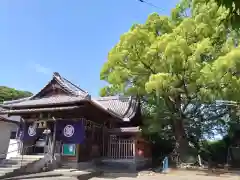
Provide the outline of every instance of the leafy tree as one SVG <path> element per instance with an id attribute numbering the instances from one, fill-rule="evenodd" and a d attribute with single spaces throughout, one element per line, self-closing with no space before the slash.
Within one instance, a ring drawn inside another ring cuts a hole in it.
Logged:
<path id="1" fill-rule="evenodd" d="M 227 8 L 230 12 L 228 15 L 228 17 L 223 21 L 228 24 L 230 23 L 234 28 L 238 29 L 240 26 L 239 27 L 240 21 L 240 1 L 238 0 L 215 0 L 215 1 L 219 6 L 223 6 Z M 179 11 L 183 13 L 187 12 L 184 10 L 188 7 L 189 8 L 190 3 L 192 3 L 196 2 L 196 0 L 182 0 L 174 10 L 181 10 Z M 210 1 L 208 0 L 203 0 L 202 3 L 206 3 Z"/>
<path id="2" fill-rule="evenodd" d="M 184 1 L 173 10 L 171 16 L 160 16 L 155 13 L 150 15 L 145 24 L 136 24 L 131 27 L 129 31 L 121 36 L 120 40 L 112 50 L 108 53 L 108 60 L 104 65 L 101 72 L 101 78 L 109 83 L 109 86 L 105 88 L 101 91 L 102 95 L 113 94 L 136 94 L 141 97 L 144 105 L 144 112 L 148 111 L 148 116 L 153 129 L 155 128 L 159 131 L 164 127 L 169 130 L 169 123 L 171 126 L 171 132 L 174 136 L 176 143 L 176 150 L 183 160 L 189 149 L 189 140 L 192 136 L 191 129 L 195 128 L 199 131 L 197 137 L 203 135 L 204 128 L 207 127 L 205 121 L 211 122 L 211 116 L 221 120 L 217 123 L 224 123 L 223 119 L 228 109 L 224 104 L 214 102 L 219 99 L 240 101 L 240 97 L 238 91 L 240 85 L 238 75 L 240 58 L 239 39 L 238 35 L 234 29 L 230 26 L 226 26 L 225 20 L 229 17 L 229 11 L 212 0 L 207 3 L 203 0 L 195 0 L 193 1 Z M 157 114 L 161 120 L 157 119 L 159 127 L 155 127 L 156 123 L 153 123 L 153 114 Z"/>
<path id="3" fill-rule="evenodd" d="M 233 27 L 235 27 L 239 28 L 240 18 L 240 1 L 238 0 L 216 0 L 216 2 L 220 5 L 222 5 L 226 7 L 231 11 L 230 16 L 231 23 L 235 26 Z"/>
<path id="4" fill-rule="evenodd" d="M 27 91 L 23 91 L 17 90 L 13 88 L 11 88 L 4 86 L 0 86 L 0 102 L 11 100 L 19 99 L 21 98 L 28 97 L 32 95 L 32 93 Z"/>

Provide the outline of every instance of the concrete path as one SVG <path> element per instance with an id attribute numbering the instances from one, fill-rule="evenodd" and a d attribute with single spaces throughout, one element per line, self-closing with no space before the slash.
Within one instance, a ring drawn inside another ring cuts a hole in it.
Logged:
<path id="1" fill-rule="evenodd" d="M 79 180 L 77 178 L 73 177 L 66 177 L 62 176 L 60 177 L 51 177 L 37 178 L 31 177 L 33 178 L 21 178 L 21 180 Z"/>
<path id="2" fill-rule="evenodd" d="M 53 171 L 47 172 L 45 172 L 32 174 L 20 176 L 15 177 L 11 178 L 7 178 L 4 180 L 25 180 L 27 179 L 45 180 L 64 179 L 69 180 L 75 180 L 80 179 L 82 180 L 89 179 L 98 175 L 99 173 L 90 169 L 86 171 L 81 171 L 73 169 L 58 169 Z"/>

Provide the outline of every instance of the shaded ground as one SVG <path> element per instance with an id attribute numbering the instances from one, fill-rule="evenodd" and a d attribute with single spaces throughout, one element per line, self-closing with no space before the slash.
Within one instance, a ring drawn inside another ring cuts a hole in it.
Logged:
<path id="1" fill-rule="evenodd" d="M 74 169 L 58 169 L 51 171 L 25 175 L 12 177 L 10 178 L 5 178 L 4 180 L 42 180 L 53 180 L 57 179 L 62 180 L 79 180 L 77 179 L 85 180 L 98 176 L 100 173 L 90 169 L 87 171 L 82 171 Z"/>
<path id="2" fill-rule="evenodd" d="M 82 174 L 79 170 L 78 172 L 74 171 L 70 172 L 71 171 L 61 171 L 61 175 L 59 175 L 59 171 L 44 173 L 40 173 L 24 176 L 17 177 L 15 178 L 11 178 L 11 180 L 65 180 L 76 180 L 80 179 L 83 180 L 87 179 L 96 180 L 146 180 L 240 180 L 240 172 L 226 173 L 219 171 L 213 173 L 210 171 L 203 172 L 201 171 L 181 171 L 177 170 L 179 171 L 171 171 L 170 173 L 166 174 L 155 173 L 150 171 L 144 171 L 137 173 L 139 174 L 133 173 L 107 173 L 103 174 L 98 177 L 94 177 L 92 178 L 85 176 L 80 176 L 78 175 Z"/>

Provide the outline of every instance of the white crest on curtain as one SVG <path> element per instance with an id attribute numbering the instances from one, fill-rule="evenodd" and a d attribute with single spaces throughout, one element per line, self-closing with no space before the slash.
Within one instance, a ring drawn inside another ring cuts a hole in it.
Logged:
<path id="1" fill-rule="evenodd" d="M 72 137 L 74 134 L 75 129 L 74 128 L 72 125 L 66 125 L 64 129 L 64 136 L 67 137 Z"/>

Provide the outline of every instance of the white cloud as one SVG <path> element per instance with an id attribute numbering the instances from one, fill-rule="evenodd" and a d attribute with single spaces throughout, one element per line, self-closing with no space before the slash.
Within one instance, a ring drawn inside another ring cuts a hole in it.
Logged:
<path id="1" fill-rule="evenodd" d="M 34 70 L 38 73 L 39 73 L 43 74 L 48 75 L 52 73 L 51 69 L 48 68 L 41 65 L 42 64 L 34 63 L 33 66 Z"/>

